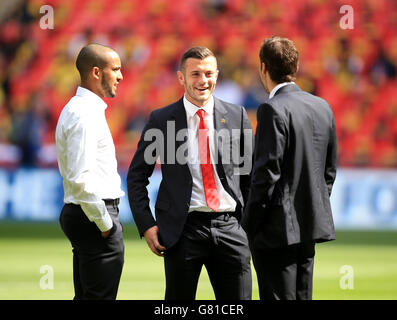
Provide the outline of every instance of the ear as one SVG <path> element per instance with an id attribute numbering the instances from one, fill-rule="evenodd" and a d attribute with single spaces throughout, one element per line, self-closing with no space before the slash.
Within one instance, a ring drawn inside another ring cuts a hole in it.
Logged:
<path id="1" fill-rule="evenodd" d="M 260 71 L 264 76 L 266 72 L 266 66 L 264 62 L 261 62 L 260 67 Z"/>
<path id="2" fill-rule="evenodd" d="M 98 67 L 94 67 L 91 69 L 91 73 L 92 77 L 99 80 L 100 78 L 100 69 Z"/>
<path id="3" fill-rule="evenodd" d="M 181 85 L 184 85 L 184 75 L 181 71 L 177 71 L 177 76 L 178 80 Z"/>

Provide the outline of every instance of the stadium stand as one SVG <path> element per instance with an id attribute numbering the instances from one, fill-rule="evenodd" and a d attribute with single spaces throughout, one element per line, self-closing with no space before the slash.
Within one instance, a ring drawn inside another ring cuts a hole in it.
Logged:
<path id="1" fill-rule="evenodd" d="M 122 57 L 124 79 L 115 98 L 106 100 L 108 121 L 115 141 L 120 168 L 125 169 L 129 164 L 145 121 L 152 110 L 168 104 L 181 96 L 182 92 L 175 75 L 181 54 L 192 45 L 206 45 L 217 54 L 221 75 L 215 95 L 247 107 L 252 125 L 256 128 L 256 107 L 267 98 L 259 84 L 258 71 L 258 51 L 263 39 L 272 35 L 284 36 L 293 40 L 300 51 L 301 61 L 297 85 L 327 100 L 335 113 L 339 146 L 339 165 L 346 167 L 397 167 L 397 81 L 396 72 L 397 50 L 397 2 L 385 0 L 349 1 L 354 10 L 354 29 L 342 29 L 339 24 L 342 14 L 338 11 L 345 1 L 325 0 L 285 0 L 281 1 L 259 0 L 173 0 L 121 1 L 99 0 L 78 1 L 42 0 L 20 1 L 2 0 L 0 15 L 0 167 L 30 166 L 49 167 L 56 166 L 54 146 L 54 133 L 57 120 L 62 108 L 74 93 L 79 80 L 74 61 L 80 48 L 88 42 L 99 42 L 113 47 Z M 40 20 L 43 16 L 39 8 L 44 5 L 51 5 L 54 9 L 54 29 L 40 29 Z"/>

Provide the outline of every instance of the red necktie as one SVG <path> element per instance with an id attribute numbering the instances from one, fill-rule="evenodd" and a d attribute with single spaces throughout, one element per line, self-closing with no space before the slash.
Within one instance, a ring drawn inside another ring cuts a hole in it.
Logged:
<path id="1" fill-rule="evenodd" d="M 201 109 L 196 112 L 200 119 L 198 140 L 199 138 L 200 162 L 201 168 L 205 195 L 206 199 L 207 206 L 212 210 L 217 211 L 219 207 L 220 203 L 219 197 L 215 182 L 213 168 L 210 156 L 208 127 L 205 118 L 205 111 Z"/>

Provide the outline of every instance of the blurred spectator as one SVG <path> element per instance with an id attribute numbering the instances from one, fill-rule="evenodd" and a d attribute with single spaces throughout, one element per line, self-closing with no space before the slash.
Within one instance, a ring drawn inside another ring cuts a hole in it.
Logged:
<path id="1" fill-rule="evenodd" d="M 103 0 L 90 1 L 30 0 L 25 1 L 3 0 L 1 8 L 11 8 L 0 22 L 0 153 L 0 165 L 56 165 L 53 149 L 55 124 L 63 106 L 76 89 L 79 79 L 74 67 L 76 54 L 82 46 L 90 42 L 97 42 L 114 47 L 120 53 L 124 78 L 116 98 L 107 102 L 110 107 L 106 110 L 119 158 L 123 159 L 122 168 L 128 165 L 149 112 L 180 97 L 182 92 L 175 75 L 181 55 L 191 45 L 202 45 L 211 48 L 218 57 L 220 76 L 215 94 L 226 100 L 246 106 L 252 125 L 256 128 L 256 107 L 267 99 L 258 81 L 258 50 L 264 38 L 275 34 L 293 39 L 299 49 L 301 65 L 296 83 L 304 89 L 325 98 L 333 108 L 338 132 L 339 162 L 341 166 L 376 166 L 397 167 L 397 121 L 395 107 L 396 96 L 397 22 L 397 1 L 351 0 L 355 16 L 353 30 L 344 30 L 339 27 L 341 1 L 325 0 L 272 1 L 268 0 L 157 0 L 139 1 L 121 0 L 117 1 Z M 39 25 L 41 6 L 47 4 L 54 8 L 55 30 L 42 30 Z"/>
<path id="2" fill-rule="evenodd" d="M 389 80 L 396 77 L 396 67 L 392 61 L 388 58 L 386 53 L 385 53 L 384 49 L 380 48 L 379 51 L 378 56 L 371 68 L 371 69 L 370 73 L 372 82 L 376 85 L 380 85 Z"/>
<path id="3" fill-rule="evenodd" d="M 221 99 L 238 105 L 242 105 L 244 101 L 244 94 L 241 88 L 237 83 L 230 79 L 228 79 L 224 80 L 220 73 L 219 75 L 216 88 L 214 92 L 214 96 Z"/>
<path id="4" fill-rule="evenodd" d="M 48 106 L 44 105 L 36 93 L 33 93 L 31 100 L 27 106 L 26 110 L 17 108 L 12 112 L 11 119 L 12 128 L 10 136 L 13 144 L 20 148 L 21 154 L 20 165 L 30 167 L 38 164 L 38 155 L 43 141 L 44 135 L 47 129 L 47 124 L 49 121 Z"/>

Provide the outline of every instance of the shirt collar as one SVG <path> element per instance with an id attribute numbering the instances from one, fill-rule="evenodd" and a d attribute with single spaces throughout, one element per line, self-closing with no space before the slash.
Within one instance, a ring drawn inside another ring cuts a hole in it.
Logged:
<path id="1" fill-rule="evenodd" d="M 208 115 L 212 115 L 212 114 L 214 107 L 214 100 L 212 94 L 209 100 L 204 106 L 200 108 L 193 104 L 189 101 L 187 100 L 186 95 L 185 95 L 183 99 L 185 109 L 187 113 L 188 117 L 192 117 L 196 114 L 199 109 L 204 109 Z"/>
<path id="2" fill-rule="evenodd" d="M 88 89 L 78 86 L 77 90 L 76 91 L 76 96 L 80 96 L 81 97 L 90 99 L 95 103 L 102 107 L 105 110 L 107 107 L 107 105 L 102 98 L 99 97 L 99 96 Z"/>
<path id="3" fill-rule="evenodd" d="M 279 89 L 289 84 L 294 84 L 294 82 L 282 82 L 284 83 L 280 83 L 274 87 L 272 91 L 271 91 L 269 95 L 269 99 L 270 99 L 274 96 L 278 89 Z"/>

